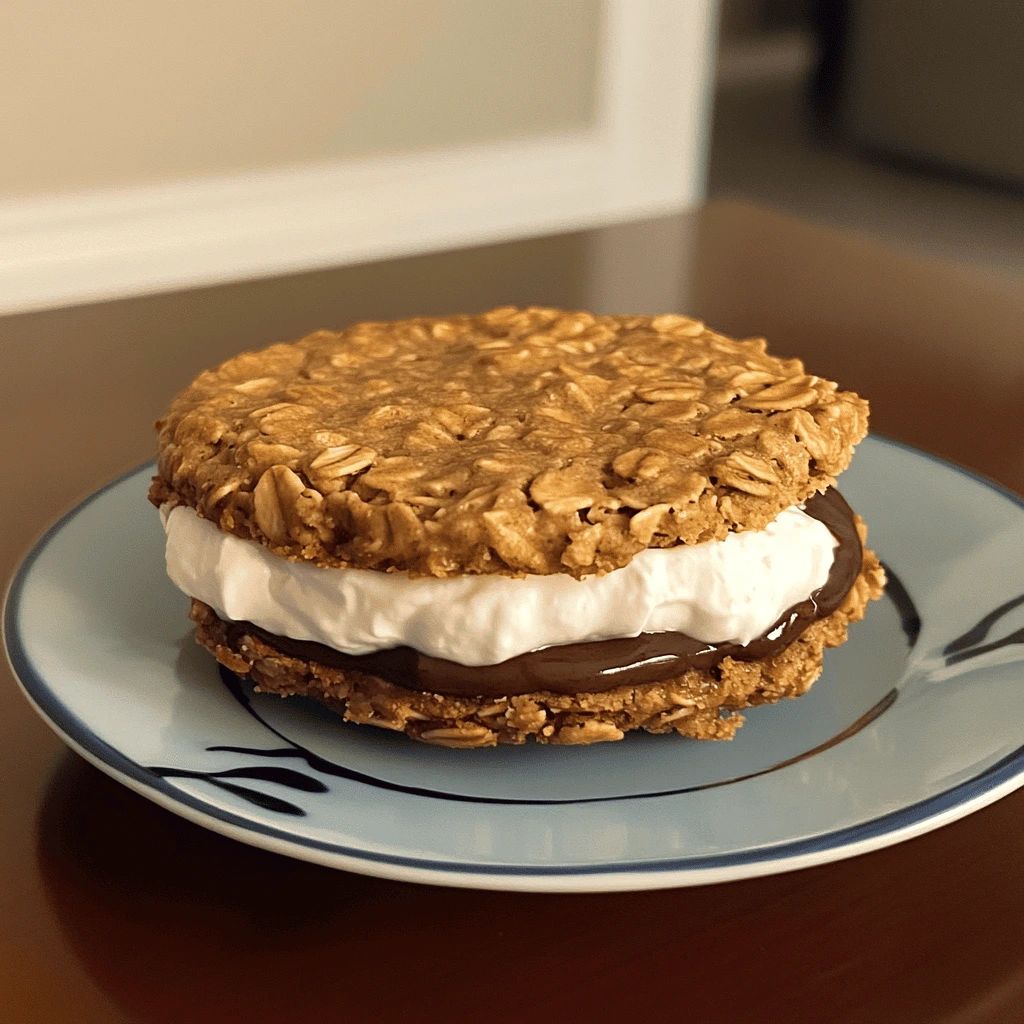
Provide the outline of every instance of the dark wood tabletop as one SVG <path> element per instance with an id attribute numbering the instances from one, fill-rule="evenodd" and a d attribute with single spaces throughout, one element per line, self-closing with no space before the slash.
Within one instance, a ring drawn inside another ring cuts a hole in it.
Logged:
<path id="1" fill-rule="evenodd" d="M 239 844 L 184 821 L 114 782 L 68 751 L 30 709 L 4 666 L 0 687 L 0 1023 L 160 1022 L 607 1021 L 649 1020 L 971 1024 L 1024 1020 L 1024 790 L 919 839 L 854 859 L 793 873 L 708 887 L 605 895 L 535 895 L 449 889 L 385 881 L 318 867 Z M 63 510 L 113 476 L 152 457 L 153 423 L 173 393 L 202 368 L 240 350 L 367 318 L 473 311 L 508 302 L 629 312 L 686 311 L 729 334 L 768 336 L 773 352 L 804 357 L 809 369 L 871 399 L 873 428 L 957 461 L 1024 493 L 1024 285 L 963 266 L 934 262 L 884 245 L 739 205 L 713 205 L 698 214 L 592 232 L 0 319 L 0 577 L 7 578 L 36 535 Z"/>

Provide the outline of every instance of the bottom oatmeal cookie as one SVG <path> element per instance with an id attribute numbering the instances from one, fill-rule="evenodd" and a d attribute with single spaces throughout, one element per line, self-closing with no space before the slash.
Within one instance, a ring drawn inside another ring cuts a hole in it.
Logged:
<path id="1" fill-rule="evenodd" d="M 728 658 L 708 671 L 694 669 L 667 681 L 568 695 L 544 691 L 500 698 L 451 696 L 408 689 L 363 672 L 336 668 L 284 654 L 262 639 L 245 632 L 231 631 L 208 604 L 193 599 L 191 612 L 197 642 L 210 651 L 220 663 L 240 675 L 252 677 L 261 692 L 314 697 L 352 722 L 404 732 L 414 739 L 441 746 L 464 748 L 523 743 L 530 736 L 542 743 L 573 745 L 621 739 L 628 730 L 641 729 L 653 733 L 674 732 L 697 739 L 731 739 L 743 722 L 741 709 L 804 694 L 821 673 L 823 650 L 845 642 L 848 624 L 862 619 L 868 602 L 880 596 L 885 578 L 875 554 L 864 549 L 861 572 L 839 609 L 812 624 L 791 644 L 773 657 L 750 661 Z"/>

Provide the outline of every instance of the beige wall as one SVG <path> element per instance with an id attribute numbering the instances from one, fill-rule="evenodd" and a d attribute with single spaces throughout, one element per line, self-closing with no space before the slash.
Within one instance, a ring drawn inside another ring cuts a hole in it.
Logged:
<path id="1" fill-rule="evenodd" d="M 301 163 L 577 129 L 592 118 L 600 26 L 599 0 L 139 0 L 8 0 L 0 42 L 0 200 L 48 192 L 145 183 L 215 173 L 289 166 Z"/>

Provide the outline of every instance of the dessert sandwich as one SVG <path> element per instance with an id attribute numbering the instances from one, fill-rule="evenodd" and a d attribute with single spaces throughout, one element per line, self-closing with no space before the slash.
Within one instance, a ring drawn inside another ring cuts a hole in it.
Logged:
<path id="1" fill-rule="evenodd" d="M 190 597 L 196 640 L 230 671 L 252 678 L 260 692 L 315 697 L 352 722 L 404 732 L 420 741 L 458 748 L 525 742 L 581 744 L 620 739 L 633 728 L 703 739 L 731 739 L 747 707 L 804 694 L 821 672 L 824 648 L 838 646 L 884 585 L 883 570 L 865 543 L 865 527 L 834 486 L 868 427 L 865 400 L 805 371 L 801 361 L 770 356 L 762 339 L 732 340 L 685 316 L 602 316 L 551 309 L 502 307 L 480 315 L 365 323 L 240 355 L 197 376 L 159 423 L 159 467 L 149 495 L 164 519 L 169 577 Z"/>

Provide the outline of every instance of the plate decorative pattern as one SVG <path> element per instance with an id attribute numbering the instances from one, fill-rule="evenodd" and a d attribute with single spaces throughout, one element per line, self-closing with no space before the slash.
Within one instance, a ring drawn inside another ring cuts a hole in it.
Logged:
<path id="1" fill-rule="evenodd" d="M 872 546 L 886 562 L 888 591 L 842 647 L 826 653 L 824 675 L 804 698 L 747 712 L 747 723 L 732 743 L 702 743 L 672 736 L 631 735 L 619 743 L 580 748 L 522 747 L 466 751 L 429 747 L 386 732 L 348 725 L 310 700 L 259 694 L 193 644 L 185 599 L 164 577 L 159 519 L 143 499 L 151 468 L 146 465 L 97 492 L 50 529 L 25 560 L 8 593 L 3 628 L 11 664 L 30 702 L 67 743 L 110 775 L 180 815 L 248 843 L 336 867 L 411 881 L 537 891 L 585 891 L 667 887 L 767 874 L 835 860 L 895 843 L 961 817 L 1024 784 L 1024 501 L 973 474 L 894 442 L 873 436 L 863 443 L 840 488 L 869 524 Z"/>

